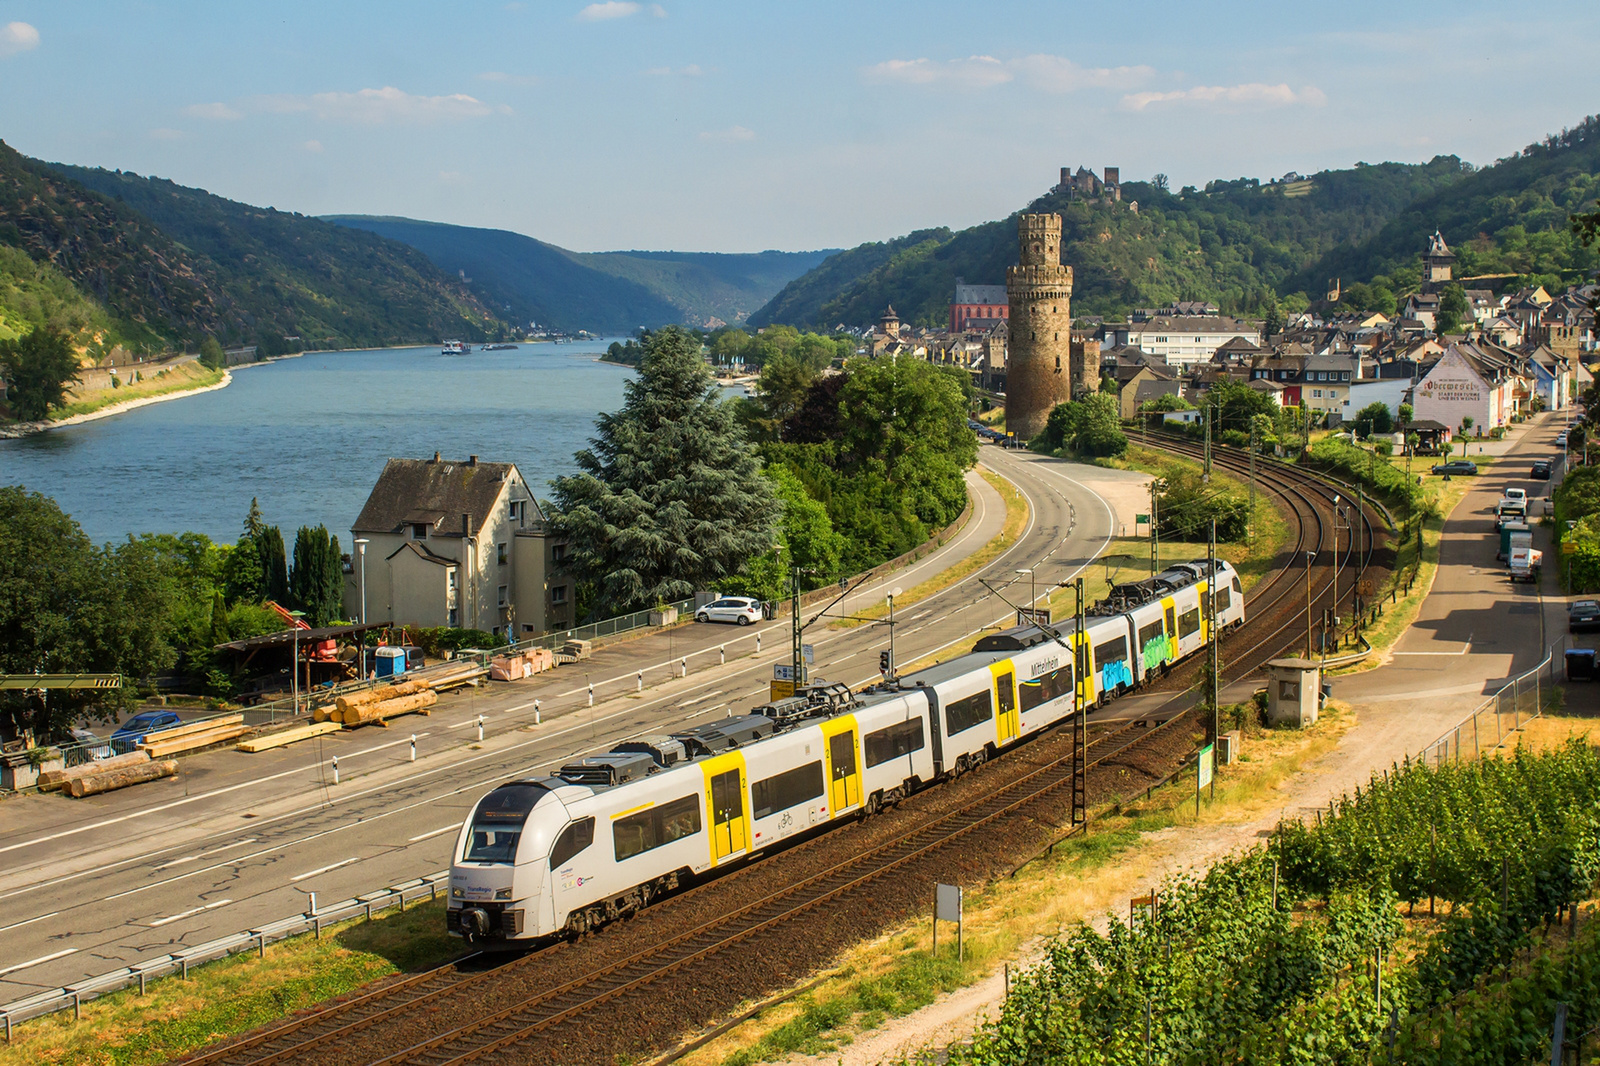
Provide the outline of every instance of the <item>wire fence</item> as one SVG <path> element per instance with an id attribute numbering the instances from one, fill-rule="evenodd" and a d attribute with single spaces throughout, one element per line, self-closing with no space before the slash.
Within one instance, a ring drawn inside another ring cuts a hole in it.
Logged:
<path id="1" fill-rule="evenodd" d="M 1551 645 L 1543 661 L 1528 671 L 1513 678 L 1479 705 L 1464 719 L 1425 748 L 1420 757 L 1425 764 L 1435 765 L 1475 757 L 1497 749 L 1527 722 L 1543 714 L 1545 697 L 1560 678 L 1560 671 L 1570 639 L 1564 636 Z"/>

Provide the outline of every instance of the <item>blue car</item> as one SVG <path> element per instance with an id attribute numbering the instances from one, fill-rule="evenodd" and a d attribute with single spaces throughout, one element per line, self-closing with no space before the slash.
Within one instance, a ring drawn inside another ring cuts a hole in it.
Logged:
<path id="1" fill-rule="evenodd" d="M 161 710 L 148 710 L 134 715 L 115 730 L 111 738 L 111 748 L 118 754 L 126 754 L 135 751 L 139 742 L 150 733 L 174 727 L 182 723 L 180 716 L 176 712 Z"/>

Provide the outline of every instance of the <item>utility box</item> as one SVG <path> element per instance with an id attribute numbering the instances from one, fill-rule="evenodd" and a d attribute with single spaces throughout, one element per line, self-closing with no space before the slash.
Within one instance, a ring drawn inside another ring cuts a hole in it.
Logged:
<path id="1" fill-rule="evenodd" d="M 1266 665 L 1268 697 L 1267 715 L 1270 725 L 1291 725 L 1300 729 L 1317 722 L 1320 702 L 1320 664 L 1310 660 L 1297 658 L 1285 658 L 1271 661 Z"/>
<path id="2" fill-rule="evenodd" d="M 1230 766 L 1239 760 L 1242 735 L 1239 729 L 1220 734 L 1217 738 L 1216 754 L 1218 766 Z"/>

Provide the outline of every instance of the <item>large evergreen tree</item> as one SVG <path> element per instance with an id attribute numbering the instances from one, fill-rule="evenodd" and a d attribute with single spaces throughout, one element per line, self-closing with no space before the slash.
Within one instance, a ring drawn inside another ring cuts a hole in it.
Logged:
<path id="1" fill-rule="evenodd" d="M 342 610 L 342 564 L 337 537 L 331 535 L 324 525 L 313 528 L 303 526 L 298 530 L 293 551 L 293 569 L 290 579 L 290 596 L 295 607 L 304 612 L 306 623 L 314 627 L 326 626 L 338 619 Z"/>
<path id="2" fill-rule="evenodd" d="M 259 555 L 262 577 L 262 590 L 264 598 L 283 604 L 289 600 L 290 594 L 288 579 L 287 558 L 283 536 L 279 528 L 275 526 L 263 526 L 252 539 Z"/>
<path id="3" fill-rule="evenodd" d="M 581 473 L 555 480 L 554 531 L 569 543 L 568 570 L 594 590 L 593 612 L 612 614 L 685 598 L 740 571 L 747 561 L 772 547 L 780 509 L 772 486 L 718 391 L 695 338 L 679 328 L 666 328 L 649 336 L 638 376 L 626 385 L 623 408 L 597 418 L 597 434 L 575 458 Z"/>

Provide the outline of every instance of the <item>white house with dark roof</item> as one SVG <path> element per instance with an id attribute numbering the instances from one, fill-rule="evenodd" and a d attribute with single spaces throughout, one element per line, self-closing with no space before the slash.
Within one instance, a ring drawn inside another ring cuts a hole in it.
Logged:
<path id="1" fill-rule="evenodd" d="M 1130 346 L 1140 348 L 1176 368 L 1183 368 L 1210 361 L 1217 349 L 1237 337 L 1255 345 L 1261 344 L 1260 323 L 1220 316 L 1155 316 L 1146 321 L 1106 326 L 1106 346 Z"/>
<path id="2" fill-rule="evenodd" d="M 1471 344 L 1465 342 L 1448 346 L 1413 389 L 1414 419 L 1434 421 L 1458 431 L 1466 417 L 1472 418 L 1474 432 L 1508 424 L 1515 409 L 1515 378 L 1506 364 Z"/>
<path id="3" fill-rule="evenodd" d="M 361 617 L 361 593 L 365 587 L 365 620 L 434 627 L 443 626 L 480 629 L 504 637 L 509 628 L 516 639 L 571 625 L 573 609 L 570 579 L 551 577 L 563 551 L 547 534 L 544 514 L 515 464 L 443 459 L 437 452 L 432 460 L 389 459 L 351 531 L 355 543 L 346 582 L 346 612 Z"/>

